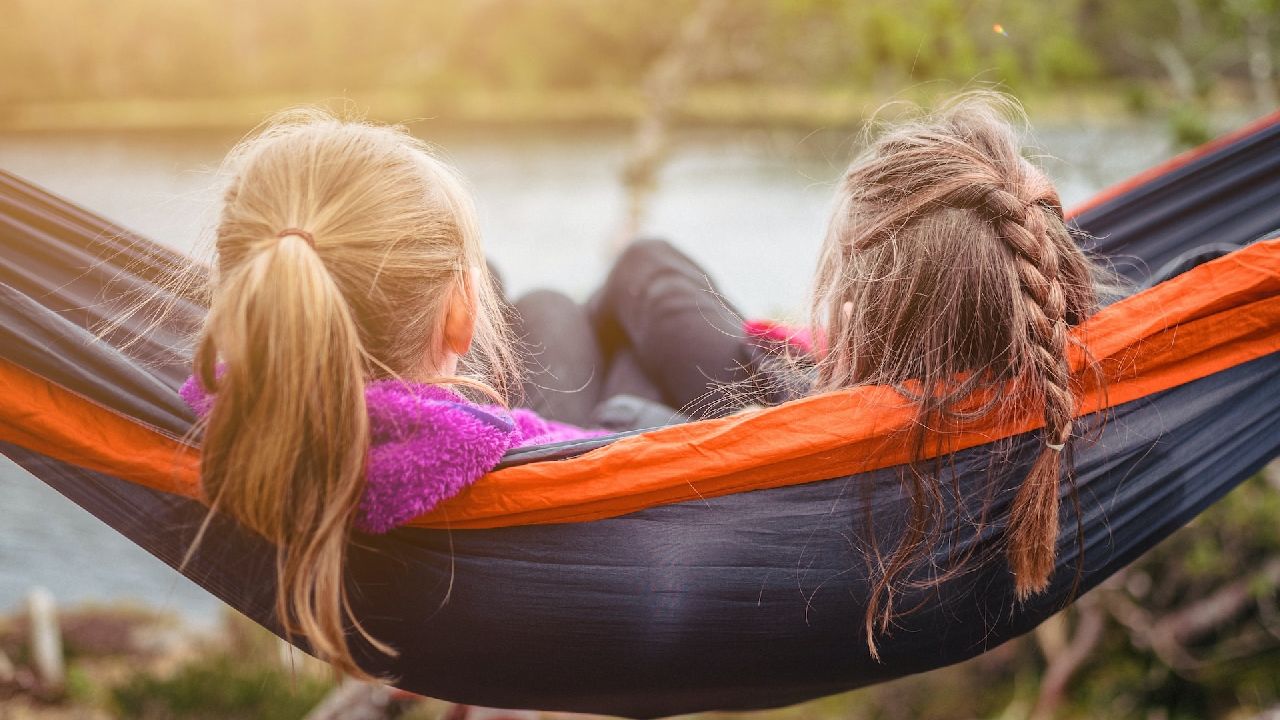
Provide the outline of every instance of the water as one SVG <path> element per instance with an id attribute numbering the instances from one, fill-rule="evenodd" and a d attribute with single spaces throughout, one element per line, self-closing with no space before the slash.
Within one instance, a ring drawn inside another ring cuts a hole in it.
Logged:
<path id="1" fill-rule="evenodd" d="M 803 306 L 833 190 L 853 150 L 847 134 L 835 132 L 700 131 L 682 136 L 664 172 L 645 225 L 645 235 L 667 237 L 704 265 L 726 295 L 749 315 L 795 316 Z M 538 286 L 556 287 L 581 299 L 602 279 L 625 202 L 617 177 L 628 147 L 627 133 L 601 130 L 569 133 L 495 131 L 438 133 L 430 137 L 469 179 L 476 195 L 487 249 L 513 296 Z M 188 252 L 199 246 L 211 226 L 217 197 L 216 165 L 236 138 L 210 135 L 0 135 L 0 165 L 152 238 Z M 0 611 L 17 605 L 32 585 L 45 585 L 64 603 L 130 600 L 173 611 L 202 624 L 215 618 L 220 603 L 4 459 L 0 460 Z M 1040 125 L 1037 140 L 1054 159 L 1046 161 L 1067 206 L 1166 157 L 1171 152 L 1161 128 L 1137 124 L 1105 125 Z"/>

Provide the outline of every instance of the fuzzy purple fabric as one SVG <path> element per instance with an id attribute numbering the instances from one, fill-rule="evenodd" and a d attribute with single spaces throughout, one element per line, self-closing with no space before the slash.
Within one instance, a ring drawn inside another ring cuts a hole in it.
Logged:
<path id="1" fill-rule="evenodd" d="M 449 388 L 381 379 L 367 385 L 365 393 L 370 422 L 371 441 L 366 466 L 366 485 L 355 523 L 360 531 L 382 534 L 433 508 L 442 501 L 452 497 L 493 468 L 509 448 L 604 436 L 606 431 L 591 431 L 548 420 L 527 409 L 508 410 L 496 405 L 474 405 Z M 214 400 L 193 375 L 179 390 L 181 396 L 201 417 L 208 414 Z"/>

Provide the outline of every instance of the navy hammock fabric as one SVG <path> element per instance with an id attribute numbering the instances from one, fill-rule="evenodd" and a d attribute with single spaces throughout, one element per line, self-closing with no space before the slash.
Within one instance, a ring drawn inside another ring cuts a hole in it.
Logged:
<path id="1" fill-rule="evenodd" d="M 651 507 L 606 519 L 464 530 L 409 528 L 352 539 L 349 575 L 356 611 L 368 630 L 400 651 L 394 659 L 359 650 L 369 671 L 396 677 L 402 689 L 458 702 L 648 717 L 712 709 L 751 709 L 784 705 L 918 673 L 968 659 L 1026 632 L 1165 538 L 1280 453 L 1280 354 L 1271 353 L 1111 409 L 1094 442 L 1080 443 L 1074 454 L 1079 511 L 1064 501 L 1058 568 L 1048 592 L 1019 605 L 999 550 L 1001 530 L 993 524 L 933 558 L 941 569 L 969 550 L 984 558 L 938 587 L 897 599 L 905 612 L 879 641 L 881 660 L 870 657 L 862 628 L 869 577 L 863 552 L 868 518 L 888 537 L 905 507 L 895 468 Z M 176 311 L 160 321 L 139 313 L 97 342 L 93 334 L 122 307 L 113 298 L 168 293 L 160 283 L 183 258 L 21 180 L 0 171 L 0 358 L 140 426 L 180 439 L 194 420 L 174 391 L 189 371 L 185 358 L 171 353 L 204 312 L 197 297 L 175 297 Z M 1273 118 L 1111 192 L 1079 211 L 1075 220 L 1137 283 L 1212 244 L 1248 244 L 1280 226 L 1280 122 Z M 17 444 L 0 443 L 0 452 L 161 560 L 177 568 L 207 511 L 196 501 L 85 468 Z M 273 629 L 274 575 L 271 548 L 227 520 L 217 519 L 183 574 L 250 618 Z M 963 492 L 984 477 L 990 449 L 979 446 L 951 456 L 961 506 L 974 500 Z M 510 454 L 507 465 L 553 463 L 595 445 L 539 448 Z M 1009 462 L 1024 465 L 1041 438 L 1035 431 L 1013 438 Z M 1011 493 L 997 493 L 997 513 Z"/>

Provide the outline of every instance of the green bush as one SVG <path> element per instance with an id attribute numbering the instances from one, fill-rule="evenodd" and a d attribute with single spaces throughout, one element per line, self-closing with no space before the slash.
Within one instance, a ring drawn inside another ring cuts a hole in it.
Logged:
<path id="1" fill-rule="evenodd" d="M 1173 141 L 1177 146 L 1186 148 L 1198 146 L 1210 140 L 1212 136 L 1205 113 L 1195 108 L 1187 106 L 1183 106 L 1175 109 L 1169 117 L 1169 126 Z"/>
<path id="2" fill-rule="evenodd" d="M 262 720 L 298 720 L 317 704 L 333 686 L 330 682 L 309 677 L 295 677 L 278 668 L 222 654 L 193 661 L 171 676 L 161 678 L 150 674 L 138 675 L 112 691 L 112 701 L 121 718 L 141 720 L 167 720 L 171 718 L 187 720 L 220 720 L 224 718 L 258 718 Z"/>
<path id="3" fill-rule="evenodd" d="M 1155 100 L 1150 87 L 1143 83 L 1130 81 L 1124 84 L 1122 91 L 1123 99 L 1126 110 L 1136 116 L 1146 116 L 1152 113 L 1155 108 Z"/>

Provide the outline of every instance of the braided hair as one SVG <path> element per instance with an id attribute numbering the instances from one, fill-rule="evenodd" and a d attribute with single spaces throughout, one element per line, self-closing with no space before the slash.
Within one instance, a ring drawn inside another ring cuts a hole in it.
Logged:
<path id="1" fill-rule="evenodd" d="M 1067 230 L 1057 192 L 1043 172 L 1022 156 L 1022 145 L 1009 116 L 1019 116 L 1013 101 L 992 92 L 962 95 L 934 115 L 890 130 L 850 167 L 841 183 L 817 273 L 812 319 L 816 331 L 826 335 L 828 351 L 818 365 L 815 391 L 860 385 L 895 385 L 917 408 L 914 445 L 917 459 L 944 446 L 947 429 L 1033 414 L 1043 417 L 1043 441 L 1005 516 L 1005 551 L 1020 600 L 1046 589 L 1055 563 L 1063 455 L 1070 441 L 1078 403 L 1068 358 L 1072 327 L 1096 311 L 1095 269 Z M 888 629 L 897 581 L 940 547 L 947 510 L 940 463 L 930 470 L 917 461 L 901 474 L 910 502 L 901 537 L 885 552 L 873 541 L 873 575 L 866 622 L 869 646 L 875 654 L 874 634 Z M 993 471 L 1003 468 L 993 455 Z"/>

